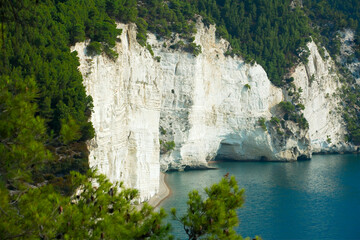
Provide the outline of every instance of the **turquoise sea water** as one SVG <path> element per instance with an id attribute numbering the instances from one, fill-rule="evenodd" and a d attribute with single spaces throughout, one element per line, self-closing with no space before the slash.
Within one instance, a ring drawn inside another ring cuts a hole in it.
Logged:
<path id="1" fill-rule="evenodd" d="M 213 170 L 178 172 L 169 173 L 167 177 L 168 183 L 173 191 L 172 195 L 160 205 L 169 212 L 171 207 L 176 207 L 179 214 L 186 210 L 187 193 L 194 188 L 200 190 L 217 182 L 228 172 L 236 177 L 240 187 L 245 188 L 246 200 L 243 208 L 238 211 L 241 223 L 237 230 L 243 237 L 259 235 L 264 239 L 360 239 L 360 155 L 316 155 L 309 161 L 291 162 L 225 162 L 214 164 L 219 170 Z M 182 227 L 176 222 L 171 222 L 174 227 L 173 233 L 177 238 L 186 239 Z"/>

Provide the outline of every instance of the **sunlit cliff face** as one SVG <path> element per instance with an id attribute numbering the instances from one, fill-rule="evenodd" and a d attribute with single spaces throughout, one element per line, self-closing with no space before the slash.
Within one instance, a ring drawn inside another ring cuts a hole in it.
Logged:
<path id="1" fill-rule="evenodd" d="M 339 115 L 328 113 L 335 110 L 338 101 L 336 97 L 331 100 L 326 98 L 327 94 L 331 96 L 339 85 L 336 76 L 329 69 L 332 65 L 330 60 L 325 61 L 319 57 L 315 44 L 310 43 L 311 54 L 307 66 L 300 65 L 294 71 L 294 82 L 297 88 L 301 87 L 303 91 L 300 98 L 305 106 L 304 114 L 310 125 L 309 130 L 302 130 L 295 124 L 287 123 L 289 134 L 285 140 L 269 130 L 265 131 L 258 124 L 260 118 L 270 119 L 275 112 L 275 107 L 280 101 L 289 100 L 286 91 L 272 85 L 262 67 L 257 64 L 247 64 L 239 57 L 233 58 L 224 54 L 228 48 L 228 42 L 215 39 L 215 26 L 206 27 L 198 22 L 195 43 L 201 46 L 202 52 L 196 57 L 189 53 L 175 51 L 169 48 L 170 42 L 157 39 L 151 34 L 148 41 L 154 52 L 153 57 L 147 49 L 140 46 L 136 40 L 136 27 L 132 25 L 117 24 L 123 30 L 116 47 L 119 57 L 114 61 L 109 59 L 104 55 L 93 57 L 86 56 L 86 43 L 79 43 L 72 49 L 77 51 L 80 59 L 80 70 L 83 75 L 87 93 L 93 97 L 94 109 L 91 120 L 96 132 L 95 138 L 89 142 L 90 156 L 90 166 L 97 168 L 113 181 L 123 181 L 126 186 L 139 189 L 141 201 L 148 199 L 158 191 L 160 170 L 183 169 L 187 166 L 199 167 L 206 166 L 208 161 L 217 156 L 239 160 L 269 160 L 290 161 L 302 156 L 311 157 L 311 144 L 316 151 L 346 149 L 346 145 L 341 144 L 345 128 Z M 175 146 L 166 150 L 166 144 L 174 142 Z M 313 74 L 316 81 L 309 82 Z M 328 142 L 328 134 L 332 141 Z"/>

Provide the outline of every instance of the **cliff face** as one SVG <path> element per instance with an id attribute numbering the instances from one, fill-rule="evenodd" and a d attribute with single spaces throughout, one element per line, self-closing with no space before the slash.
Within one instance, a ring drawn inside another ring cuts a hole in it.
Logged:
<path id="1" fill-rule="evenodd" d="M 356 57 L 355 52 L 355 46 L 356 48 L 355 39 L 355 33 L 353 30 L 349 29 L 343 29 L 345 30 L 339 32 L 341 45 L 340 50 L 340 54 L 337 58 L 336 61 L 340 63 L 347 69 L 348 69 L 353 76 L 356 81 L 357 84 L 360 84 L 360 62 L 358 58 Z"/>
<path id="2" fill-rule="evenodd" d="M 307 66 L 299 65 L 294 72 L 295 85 L 304 89 L 301 98 L 305 106 L 304 114 L 310 125 L 309 130 L 301 130 L 293 122 L 286 122 L 287 136 L 279 136 L 269 124 L 266 131 L 259 125 L 259 118 L 269 120 L 276 110 L 276 105 L 288 97 L 285 91 L 272 85 L 267 77 L 266 73 L 260 65 L 245 64 L 242 59 L 224 56 L 229 44 L 225 41 L 215 39 L 215 26 L 207 28 L 198 22 L 195 43 L 201 46 L 203 52 L 196 57 L 191 54 L 173 50 L 169 48 L 172 43 L 159 40 L 150 34 L 149 41 L 154 52 L 154 57 L 136 42 L 136 26 L 119 24 L 119 28 L 124 29 L 116 47 L 119 57 L 115 62 L 103 55 L 94 57 L 86 56 L 86 43 L 79 43 L 73 48 L 79 53 L 80 67 L 87 91 L 94 99 L 94 111 L 92 119 L 97 136 L 89 143 L 90 153 L 90 166 L 98 168 L 100 172 L 105 174 L 113 181 L 124 181 L 126 186 L 140 189 L 141 200 L 146 200 L 158 191 L 159 177 L 160 170 L 177 169 L 206 166 L 208 161 L 216 156 L 238 160 L 271 160 L 288 161 L 295 160 L 299 157 L 311 157 L 311 146 L 316 151 L 331 150 L 336 151 L 345 147 L 341 144 L 345 129 L 342 121 L 335 111 L 338 100 L 329 100 L 327 94 L 331 97 L 339 85 L 336 75 L 329 70 L 333 63 L 321 59 L 314 44 L 310 45 L 311 53 Z M 331 145 L 328 140 L 330 135 Z"/>
<path id="3" fill-rule="evenodd" d="M 340 98 L 338 95 L 340 86 L 339 77 L 336 73 L 336 67 L 326 50 L 324 60 L 321 56 L 315 43 L 311 41 L 308 45 L 310 52 L 307 65 L 301 64 L 295 69 L 293 74 L 295 86 L 304 90 L 300 94 L 300 101 L 305 105 L 304 115 L 309 123 L 309 137 L 311 144 L 313 153 L 322 152 L 334 152 L 355 151 L 354 147 L 350 144 L 345 143 L 346 127 L 341 112 Z"/>
<path id="4" fill-rule="evenodd" d="M 163 143 L 174 141 L 175 149 L 162 154 L 160 162 L 162 170 L 173 169 L 182 169 L 186 167 L 200 167 L 216 156 L 236 160 L 293 160 L 302 155 L 310 156 L 310 148 L 304 144 L 299 144 L 297 137 L 288 139 L 281 144 L 273 138 L 269 132 L 262 129 L 258 122 L 260 118 L 270 119 L 272 108 L 283 99 L 282 91 L 271 84 L 263 68 L 259 65 L 246 64 L 240 58 L 224 57 L 229 43 L 215 39 L 215 26 L 207 28 L 200 24 L 194 42 L 202 47 L 202 52 L 199 56 L 195 57 L 188 53 L 176 52 L 164 47 L 169 46 L 169 42 L 164 43 L 152 37 L 149 42 L 153 47 L 155 55 L 161 57 L 160 66 L 163 73 L 162 96 L 162 105 L 160 123 L 161 134 L 160 138 Z"/>
<path id="5" fill-rule="evenodd" d="M 78 53 L 80 60 L 80 70 L 84 77 L 84 84 L 88 94 L 93 97 L 94 111 L 91 118 L 96 132 L 95 137 L 89 144 L 90 153 L 89 160 L 90 166 L 98 168 L 99 172 L 108 176 L 111 181 L 123 181 L 126 186 L 139 189 L 141 200 L 148 199 L 158 191 L 160 174 L 159 167 L 159 142 L 158 125 L 160 116 L 161 100 L 161 90 L 159 86 L 161 82 L 160 69 L 148 51 L 137 44 L 135 26 L 120 25 L 124 33 L 120 36 L 121 42 L 115 47 L 120 56 L 115 62 L 104 56 L 91 57 L 85 56 L 86 44 L 82 43 L 77 44 L 74 48 Z"/>

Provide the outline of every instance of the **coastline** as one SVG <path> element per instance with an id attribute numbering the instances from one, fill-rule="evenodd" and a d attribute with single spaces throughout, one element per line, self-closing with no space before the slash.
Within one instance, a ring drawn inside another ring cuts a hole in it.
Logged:
<path id="1" fill-rule="evenodd" d="M 167 176 L 166 174 L 161 172 L 160 175 L 160 181 L 159 188 L 159 192 L 151 198 L 149 199 L 148 204 L 155 208 L 157 208 L 160 204 L 162 202 L 172 194 L 172 192 L 169 186 L 166 181 Z"/>

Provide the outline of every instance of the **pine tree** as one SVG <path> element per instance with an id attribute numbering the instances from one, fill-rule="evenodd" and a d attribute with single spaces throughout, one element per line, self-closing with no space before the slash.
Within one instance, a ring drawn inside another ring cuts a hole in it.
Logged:
<path id="1" fill-rule="evenodd" d="M 242 239 L 242 237 L 236 233 L 234 227 L 239 226 L 239 221 L 236 210 L 243 206 L 244 200 L 244 189 L 239 188 L 235 179 L 233 176 L 230 177 L 226 176 L 217 184 L 215 184 L 210 187 L 205 189 L 206 195 L 206 199 L 203 199 L 199 192 L 195 190 L 189 193 L 189 199 L 187 203 L 188 207 L 186 212 L 182 217 L 177 216 L 175 207 L 170 211 L 174 219 L 179 221 L 183 226 L 190 240 L 198 239 L 201 237 L 205 237 L 208 239 Z"/>

